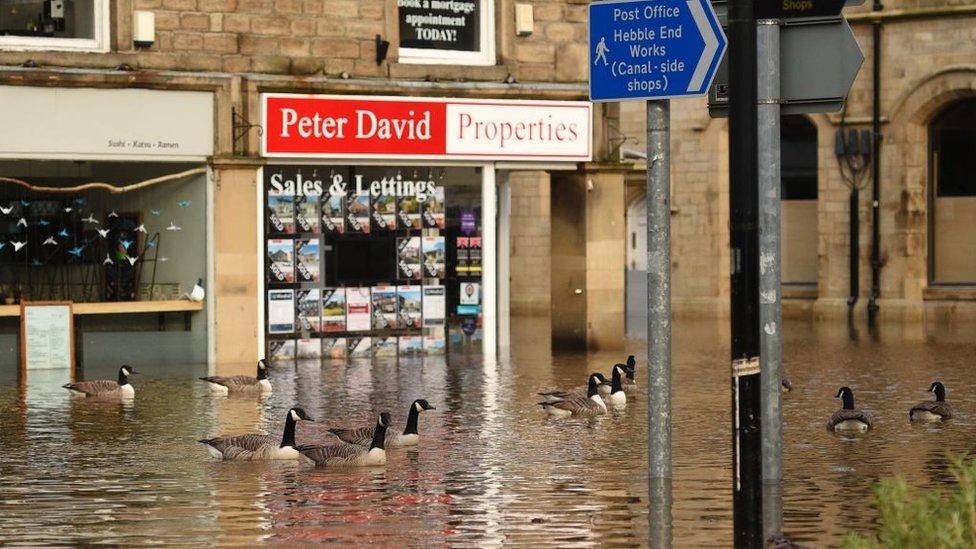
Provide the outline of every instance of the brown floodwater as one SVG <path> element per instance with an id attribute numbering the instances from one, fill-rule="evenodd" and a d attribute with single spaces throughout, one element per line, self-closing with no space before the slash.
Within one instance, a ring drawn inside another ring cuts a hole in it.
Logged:
<path id="1" fill-rule="evenodd" d="M 552 355 L 540 342 L 546 339 L 529 326 L 518 328 L 513 356 L 487 365 L 474 356 L 392 362 L 276 364 L 271 376 L 275 391 L 268 399 L 213 397 L 197 376 L 206 374 L 204 366 L 158 367 L 134 358 L 136 397 L 132 404 L 72 400 L 55 383 L 40 376 L 23 389 L 12 372 L 0 373 L 0 544 L 173 544 L 186 545 L 323 542 L 450 546 L 542 545 L 561 546 L 645 546 L 647 537 L 646 404 L 644 396 L 633 397 L 625 410 L 596 421 L 548 420 L 535 404 L 540 388 L 582 384 L 588 371 L 608 371 L 624 354 L 612 353 Z M 871 506 L 870 487 L 881 477 L 900 474 L 919 487 L 948 483 L 948 453 L 969 453 L 976 443 L 976 378 L 970 373 L 976 354 L 975 326 L 890 328 L 874 334 L 863 328 L 852 335 L 845 325 L 793 323 L 786 326 L 785 363 L 795 390 L 784 396 L 785 437 L 784 530 L 793 540 L 818 546 L 836 545 L 847 531 L 869 529 L 877 517 Z M 730 409 L 727 324 L 718 322 L 679 322 L 674 332 L 674 543 L 678 548 L 731 545 Z M 424 396 L 438 409 L 421 415 L 419 448 L 390 451 L 386 468 L 324 470 L 287 462 L 217 462 L 195 440 L 207 436 L 265 430 L 279 434 L 286 409 L 298 403 L 317 421 L 298 424 L 298 442 L 326 440 L 326 427 L 372 421 L 371 413 L 389 408 L 401 425 L 409 402 Z M 824 422 L 840 403 L 834 396 L 841 384 L 853 387 L 858 405 L 874 414 L 876 429 L 854 440 L 827 433 Z M 944 382 L 959 417 L 943 425 L 909 425 L 908 407 L 931 396 L 926 390 L 935 378 Z M 85 377 L 114 377 L 117 365 L 89 367 Z M 644 355 L 636 342 L 630 352 Z"/>

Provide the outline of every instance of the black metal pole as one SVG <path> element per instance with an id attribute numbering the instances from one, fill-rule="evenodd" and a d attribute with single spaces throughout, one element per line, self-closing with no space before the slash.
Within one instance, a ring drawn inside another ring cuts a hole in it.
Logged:
<path id="1" fill-rule="evenodd" d="M 859 190 L 856 184 L 856 176 L 852 176 L 852 180 L 849 203 L 850 213 L 849 212 L 850 240 L 850 291 L 848 300 L 848 304 L 851 309 L 855 306 L 858 300 L 859 292 L 859 196 Z"/>
<path id="2" fill-rule="evenodd" d="M 872 286 L 868 306 L 868 315 L 869 323 L 874 325 L 879 307 L 877 301 L 880 295 L 880 202 L 881 166 L 880 153 L 882 137 L 880 119 L 881 81 L 881 21 L 875 21 L 872 26 L 872 125 L 872 231 L 871 254 Z M 880 0 L 873 0 L 873 10 L 879 12 L 884 8 Z"/>
<path id="3" fill-rule="evenodd" d="M 757 41 L 753 0 L 730 0 L 729 5 L 729 60 L 730 236 L 731 258 L 730 283 L 732 384 L 733 428 L 733 496 L 734 543 L 736 547 L 762 548 L 762 459 L 760 409 L 761 405 L 759 307 L 759 257 L 757 89 Z"/>

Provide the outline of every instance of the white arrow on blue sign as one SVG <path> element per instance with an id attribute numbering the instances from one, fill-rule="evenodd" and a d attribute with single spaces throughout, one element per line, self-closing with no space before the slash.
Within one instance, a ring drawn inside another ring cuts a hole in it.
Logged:
<path id="1" fill-rule="evenodd" d="M 727 42 L 714 11 L 708 0 L 613 0 L 589 4 L 590 80 L 590 98 L 594 101 L 611 101 L 633 99 L 660 99 L 701 96 L 706 94 L 726 49 Z"/>

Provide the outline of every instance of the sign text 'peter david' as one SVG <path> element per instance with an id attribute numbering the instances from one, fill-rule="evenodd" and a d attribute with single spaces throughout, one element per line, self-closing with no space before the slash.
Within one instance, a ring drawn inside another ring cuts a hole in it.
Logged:
<path id="1" fill-rule="evenodd" d="M 272 157 L 336 158 L 421 158 L 425 159 L 532 160 L 588 161 L 591 157 L 591 105 L 587 102 L 478 100 L 434 98 L 366 97 L 322 95 L 263 94 L 263 120 L 262 155 Z"/>

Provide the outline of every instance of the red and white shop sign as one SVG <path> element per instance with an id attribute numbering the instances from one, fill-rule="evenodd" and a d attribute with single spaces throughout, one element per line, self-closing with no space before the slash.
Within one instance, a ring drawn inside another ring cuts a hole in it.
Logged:
<path id="1" fill-rule="evenodd" d="M 262 155 L 268 157 L 321 158 L 522 160 L 531 161 L 589 161 L 592 156 L 591 106 L 589 102 L 538 101 L 324 95 L 262 94 Z"/>

